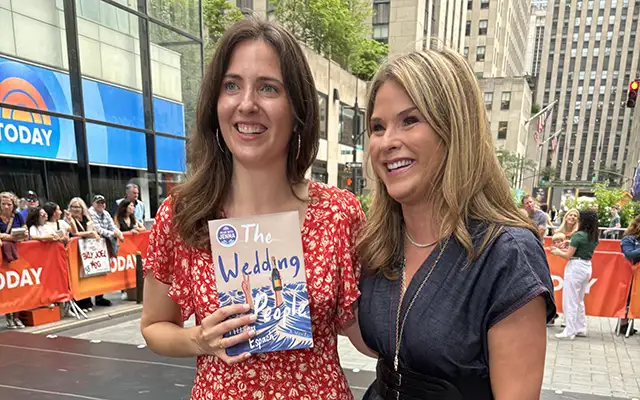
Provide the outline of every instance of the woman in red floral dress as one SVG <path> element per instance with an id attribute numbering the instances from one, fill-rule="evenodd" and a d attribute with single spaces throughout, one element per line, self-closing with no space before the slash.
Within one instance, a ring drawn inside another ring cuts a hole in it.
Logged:
<path id="1" fill-rule="evenodd" d="M 226 32 L 203 80 L 196 128 L 189 141 L 188 158 L 191 169 L 190 177 L 160 206 L 151 234 L 147 261 L 141 329 L 150 349 L 162 355 L 180 357 L 197 357 L 197 369 L 191 399 L 353 399 L 341 368 L 337 350 L 337 333 L 358 333 L 354 318 L 354 303 L 358 297 L 359 264 L 353 255 L 356 234 L 365 219 L 359 203 L 349 192 L 304 179 L 304 175 L 317 155 L 319 136 L 319 111 L 313 77 L 303 52 L 292 35 L 273 23 L 248 19 L 236 24 Z M 246 305 L 219 306 L 207 225 L 208 220 L 290 211 L 299 211 L 311 313 L 314 348 L 228 357 L 224 349 L 250 338 L 251 330 L 223 340 L 222 334 L 252 322 L 250 315 L 225 321 L 229 315 L 247 313 Z M 194 313 L 197 326 L 184 329 L 183 324 Z"/>

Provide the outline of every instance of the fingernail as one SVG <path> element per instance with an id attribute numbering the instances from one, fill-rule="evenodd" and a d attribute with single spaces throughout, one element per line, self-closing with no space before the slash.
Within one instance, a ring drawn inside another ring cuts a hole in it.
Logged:
<path id="1" fill-rule="evenodd" d="M 249 318 L 252 322 L 257 320 L 257 315 L 253 314 L 252 314 Z"/>
<path id="2" fill-rule="evenodd" d="M 245 359 L 247 359 L 251 357 L 251 353 L 247 353 L 245 356 Z"/>
<path id="3" fill-rule="evenodd" d="M 249 310 L 250 307 L 249 304 L 244 304 L 243 306 L 244 310 Z"/>
<path id="4" fill-rule="evenodd" d="M 254 337 L 256 333 L 255 329 L 250 329 L 248 333 L 249 337 Z"/>

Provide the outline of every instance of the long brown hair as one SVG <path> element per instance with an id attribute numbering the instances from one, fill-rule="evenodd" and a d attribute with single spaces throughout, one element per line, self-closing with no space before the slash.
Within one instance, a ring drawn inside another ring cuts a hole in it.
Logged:
<path id="1" fill-rule="evenodd" d="M 293 133 L 289 142 L 286 172 L 292 191 L 295 185 L 305 181 L 305 173 L 312 164 L 317 155 L 319 143 L 319 107 L 313 76 L 303 51 L 293 35 L 275 23 L 251 17 L 232 25 L 224 34 L 208 67 L 201 86 L 196 125 L 187 145 L 188 179 L 176 187 L 172 193 L 173 221 L 181 238 L 190 245 L 205 248 L 210 248 L 207 221 L 222 217 L 223 205 L 230 190 L 233 166 L 231 154 L 221 135 L 219 135 L 221 150 L 216 139 L 216 132 L 220 130 L 217 110 L 217 105 L 223 79 L 235 47 L 242 42 L 249 40 L 262 40 L 271 46 L 280 58 L 280 66 L 286 91 L 290 100 L 293 116 Z M 298 140 L 300 140 L 300 148 L 298 157 Z"/>
<path id="2" fill-rule="evenodd" d="M 634 235 L 640 237 L 640 215 L 637 215 L 632 221 L 627 228 L 624 233 L 624 236 Z"/>
<path id="3" fill-rule="evenodd" d="M 371 116 L 378 90 L 386 81 L 394 81 L 403 88 L 434 131 L 440 138 L 445 154 L 430 181 L 430 191 L 428 198 L 433 204 L 437 221 L 442 221 L 438 231 L 441 239 L 452 234 L 468 253 L 468 262 L 477 259 L 491 241 L 498 236 L 503 226 L 512 226 L 526 228 L 538 235 L 531 222 L 520 213 L 511 196 L 509 186 L 496 157 L 481 90 L 473 72 L 464 57 L 448 48 L 405 54 L 387 62 L 378 72 L 371 83 L 366 115 Z M 403 218 L 400 204 L 389 195 L 382 180 L 378 176 L 375 193 L 366 224 L 357 243 L 357 249 L 362 261 L 370 270 L 383 272 L 389 279 L 395 279 L 392 264 L 401 259 L 403 246 Z M 475 250 L 468 224 L 471 219 L 488 224 L 481 243 Z M 366 118 L 367 130 L 371 134 L 370 120 Z"/>

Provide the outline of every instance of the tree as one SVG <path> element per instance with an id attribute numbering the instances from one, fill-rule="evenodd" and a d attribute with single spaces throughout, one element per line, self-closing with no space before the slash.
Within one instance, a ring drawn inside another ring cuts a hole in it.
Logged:
<path id="1" fill-rule="evenodd" d="M 523 173 L 529 171 L 535 171 L 536 166 L 533 161 L 518 154 L 504 149 L 496 149 L 496 155 L 503 171 L 507 179 L 513 187 L 515 185 L 521 172 Z"/>
<path id="2" fill-rule="evenodd" d="M 531 115 L 533 115 L 537 114 L 540 110 L 541 109 L 539 105 L 534 103 L 533 103 L 531 107 Z"/>
<path id="3" fill-rule="evenodd" d="M 354 75 L 365 81 L 370 81 L 380 65 L 386 57 L 388 53 L 388 46 L 385 44 L 369 38 L 366 38 L 361 41 L 357 50 L 356 56 L 352 58 L 350 69 Z"/>
<path id="4" fill-rule="evenodd" d="M 386 46 L 375 43 L 370 39 L 371 29 L 366 22 L 371 15 L 372 9 L 370 1 L 362 0 L 271 0 L 270 4 L 274 7 L 275 18 L 302 41 L 318 53 L 335 61 L 343 67 L 363 77 L 371 76 L 386 53 Z"/>
<path id="5" fill-rule="evenodd" d="M 203 22 L 205 33 L 205 55 L 207 60 L 210 59 L 219 41 L 222 37 L 224 33 L 230 26 L 244 18 L 242 12 L 239 8 L 225 0 L 204 0 L 202 4 L 203 12 Z"/>
<path id="6" fill-rule="evenodd" d="M 557 178 L 557 170 L 554 168 L 550 167 L 546 167 L 540 171 L 540 183 L 543 185 L 549 185 L 549 183 Z"/>

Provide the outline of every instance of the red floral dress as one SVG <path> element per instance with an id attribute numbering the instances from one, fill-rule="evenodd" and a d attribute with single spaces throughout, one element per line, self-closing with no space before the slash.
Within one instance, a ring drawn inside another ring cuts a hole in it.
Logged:
<path id="1" fill-rule="evenodd" d="M 349 400 L 353 398 L 340 365 L 337 349 L 337 330 L 344 323 L 354 318 L 352 306 L 360 294 L 358 287 L 360 267 L 353 254 L 356 234 L 364 221 L 364 215 L 358 201 L 350 192 L 312 181 L 309 187 L 310 203 L 307 210 L 302 230 L 302 237 L 311 314 L 314 348 L 253 355 L 248 361 L 230 366 L 214 356 L 200 356 L 197 360 L 197 370 L 192 391 L 191 400 L 244 399 L 288 399 L 325 400 L 332 399 Z M 216 311 L 219 306 L 211 251 L 197 249 L 183 242 L 176 234 L 172 224 L 170 198 L 158 210 L 151 234 L 144 273 L 152 272 L 156 279 L 170 286 L 169 295 L 180 307 L 184 321 L 195 312 L 197 321 Z"/>

